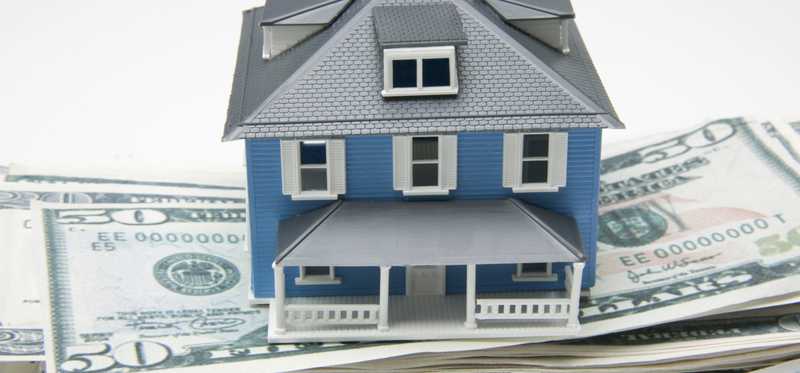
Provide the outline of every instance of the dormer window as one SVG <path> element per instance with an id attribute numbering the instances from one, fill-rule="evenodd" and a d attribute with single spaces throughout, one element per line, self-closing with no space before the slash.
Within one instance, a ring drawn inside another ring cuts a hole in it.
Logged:
<path id="1" fill-rule="evenodd" d="M 446 46 L 442 47 L 410 48 L 396 48 L 384 49 L 384 89 L 382 93 L 383 97 L 424 96 L 437 95 L 454 95 L 458 93 L 458 83 L 455 52 L 455 46 Z"/>

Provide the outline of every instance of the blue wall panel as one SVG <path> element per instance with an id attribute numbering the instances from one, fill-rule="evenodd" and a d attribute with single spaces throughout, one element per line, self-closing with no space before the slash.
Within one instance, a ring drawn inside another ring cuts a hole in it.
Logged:
<path id="1" fill-rule="evenodd" d="M 269 298 L 273 296 L 273 276 L 271 264 L 274 259 L 278 220 L 320 207 L 330 202 L 295 202 L 281 193 L 279 140 L 265 140 L 247 140 L 248 180 L 250 210 L 253 275 L 253 289 L 256 297 Z M 583 282 L 584 287 L 593 286 L 597 231 L 597 198 L 599 169 L 600 129 L 576 129 L 569 131 L 567 187 L 555 193 L 518 194 L 513 196 L 540 206 L 574 217 L 578 223 L 584 242 L 584 249 L 589 259 Z M 513 195 L 510 190 L 502 187 L 502 133 L 462 133 L 458 140 L 458 188 L 450 195 L 456 199 L 479 199 L 506 198 Z M 401 193 L 393 190 L 392 157 L 392 141 L 390 136 L 361 137 L 347 137 L 346 146 L 347 172 L 347 193 L 344 199 L 403 199 Z M 347 294 L 377 294 L 378 270 L 374 268 L 337 268 L 336 273 L 343 281 L 342 285 L 295 286 L 296 269 L 287 269 L 287 295 L 292 296 Z M 563 288 L 563 265 L 553 266 L 562 281 L 555 283 L 517 283 L 510 281 L 515 269 L 515 265 L 488 265 L 477 267 L 478 292 L 483 292 Z M 447 267 L 446 287 L 449 293 L 464 292 L 465 270 L 463 266 Z M 405 290 L 404 268 L 392 268 L 390 286 L 392 294 L 402 294 Z"/>

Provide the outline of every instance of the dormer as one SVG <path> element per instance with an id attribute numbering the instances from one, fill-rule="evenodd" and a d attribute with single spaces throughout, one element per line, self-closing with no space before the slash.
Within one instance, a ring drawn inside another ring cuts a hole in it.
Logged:
<path id="1" fill-rule="evenodd" d="M 457 47 L 468 43 L 456 6 L 450 3 L 435 4 L 402 6 L 384 6 L 376 7 L 372 10 L 377 40 L 383 59 L 384 88 L 381 93 L 383 97 L 397 97 L 457 95 L 459 90 L 458 74 Z"/>
<path id="2" fill-rule="evenodd" d="M 329 25 L 349 6 L 352 0 L 267 0 L 265 5 L 261 22 L 263 40 L 262 59 L 269 60 L 300 43 Z"/>
<path id="3" fill-rule="evenodd" d="M 485 0 L 505 22 L 534 38 L 559 51 L 564 54 L 569 53 L 569 22 L 576 16 L 569 0 Z"/>

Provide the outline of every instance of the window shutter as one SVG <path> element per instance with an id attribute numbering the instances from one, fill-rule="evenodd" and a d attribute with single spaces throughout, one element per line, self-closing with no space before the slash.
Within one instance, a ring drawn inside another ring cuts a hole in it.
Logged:
<path id="1" fill-rule="evenodd" d="M 505 133 L 503 137 L 503 187 L 510 188 L 516 187 L 521 176 L 521 135 L 516 133 Z"/>
<path id="2" fill-rule="evenodd" d="M 281 156 L 282 186 L 283 194 L 288 195 L 298 194 L 300 192 L 299 179 L 299 158 L 298 141 L 280 141 Z"/>
<path id="3" fill-rule="evenodd" d="M 549 155 L 548 174 L 551 176 L 549 181 L 551 186 L 560 187 L 566 186 L 567 170 L 567 152 L 568 136 L 566 132 L 549 133 Z"/>
<path id="4" fill-rule="evenodd" d="M 336 195 L 341 195 L 346 193 L 346 164 L 345 141 L 344 139 L 333 139 L 327 141 L 329 152 L 328 167 L 331 174 L 331 184 L 330 193 Z"/>
<path id="5" fill-rule="evenodd" d="M 393 136 L 393 161 L 394 183 L 394 190 L 410 190 L 410 174 L 409 176 L 411 165 L 411 136 Z"/>
<path id="6" fill-rule="evenodd" d="M 457 169 L 458 165 L 457 158 L 457 154 L 458 140 L 457 135 L 446 135 L 440 136 L 441 156 L 440 165 L 441 163 L 440 172 L 442 189 L 449 190 L 453 190 L 457 188 Z"/>

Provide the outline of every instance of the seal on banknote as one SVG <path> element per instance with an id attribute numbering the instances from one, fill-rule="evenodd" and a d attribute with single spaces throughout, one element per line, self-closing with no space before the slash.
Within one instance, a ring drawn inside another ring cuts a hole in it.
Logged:
<path id="1" fill-rule="evenodd" d="M 598 240 L 606 244 L 618 247 L 633 247 L 647 245 L 663 237 L 667 230 L 668 224 L 667 220 L 656 212 L 642 207 L 630 207 L 613 210 L 602 214 L 599 218 L 599 233 Z"/>
<path id="2" fill-rule="evenodd" d="M 178 253 L 166 257 L 158 261 L 155 265 L 153 271 L 154 276 L 160 285 L 176 293 L 185 295 L 196 296 L 210 295 L 220 293 L 230 289 L 237 285 L 241 278 L 241 274 L 236 266 L 229 261 L 220 257 L 201 253 Z"/>
<path id="3" fill-rule="evenodd" d="M 41 330 L 27 329 L 0 329 L 0 355 L 41 355 L 44 353 L 43 340 L 43 334 Z"/>

